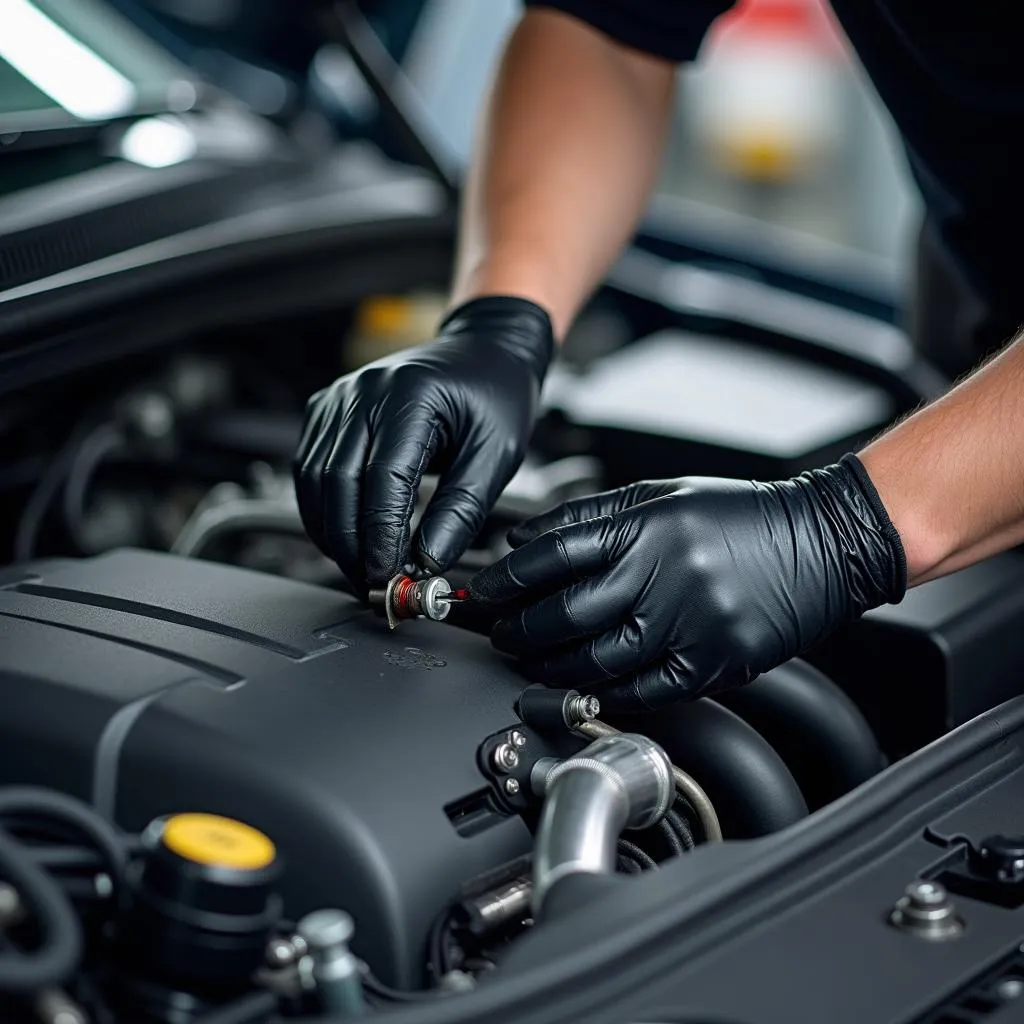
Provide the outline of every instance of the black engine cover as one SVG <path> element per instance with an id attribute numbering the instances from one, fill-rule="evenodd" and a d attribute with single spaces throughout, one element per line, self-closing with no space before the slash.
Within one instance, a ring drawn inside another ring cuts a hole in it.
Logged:
<path id="1" fill-rule="evenodd" d="M 419 981 L 429 923 L 469 878 L 529 851 L 530 834 L 520 818 L 483 807 L 485 780 L 476 761 L 481 740 L 518 722 L 512 704 L 525 685 L 483 637 L 426 621 L 403 622 L 396 633 L 345 594 L 234 568 L 138 551 L 120 551 L 93 560 L 40 563 L 0 572 L 0 783 L 42 784 L 77 795 L 126 828 L 136 831 L 160 814 L 196 809 L 241 818 L 268 833 L 284 855 L 286 911 L 293 916 L 325 904 L 344 907 L 357 919 L 356 950 L 385 981 L 402 986 Z M 456 807 L 477 806 L 473 829 L 455 829 Z"/>

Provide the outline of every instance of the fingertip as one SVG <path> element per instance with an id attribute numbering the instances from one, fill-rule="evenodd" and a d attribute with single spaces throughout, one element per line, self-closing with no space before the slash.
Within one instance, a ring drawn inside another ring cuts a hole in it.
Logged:
<path id="1" fill-rule="evenodd" d="M 419 546 L 416 553 L 416 565 L 429 573 L 436 575 L 445 572 L 450 563 L 445 562 L 437 559 L 425 551 Z"/>
<path id="2" fill-rule="evenodd" d="M 436 531 L 431 531 L 431 525 L 424 516 L 413 543 L 414 551 L 413 560 L 416 565 L 433 574 L 440 574 L 456 563 L 463 553 L 469 542 L 462 543 L 456 538 L 449 536 L 442 540 L 437 539 Z"/>
<path id="3" fill-rule="evenodd" d="M 491 629 L 491 642 L 493 647 L 501 653 L 515 656 L 519 651 L 519 646 L 515 640 L 520 632 L 519 625 L 513 618 L 499 618 Z"/>
<path id="4" fill-rule="evenodd" d="M 520 547 L 531 539 L 531 535 L 525 524 L 520 524 L 513 527 L 507 532 L 506 537 L 507 543 L 514 549 Z"/>

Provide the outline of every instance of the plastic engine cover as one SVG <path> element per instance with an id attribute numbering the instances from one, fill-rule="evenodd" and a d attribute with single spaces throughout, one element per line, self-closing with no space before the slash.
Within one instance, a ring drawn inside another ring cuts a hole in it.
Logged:
<path id="1" fill-rule="evenodd" d="M 194 809 L 237 817 L 267 832 L 285 857 L 285 909 L 292 918 L 318 906 L 343 906 L 357 919 L 355 949 L 385 982 L 407 986 L 420 980 L 429 925 L 465 881 L 530 850 L 530 834 L 520 818 L 483 810 L 472 829 L 456 830 L 454 807 L 478 805 L 486 782 L 476 762 L 481 740 L 517 722 L 512 703 L 525 685 L 480 636 L 426 621 L 403 622 L 395 633 L 351 598 L 333 591 L 231 567 L 136 551 L 119 551 L 96 559 L 39 563 L 0 572 L 0 783 L 42 784 L 80 796 L 127 829 L 137 830 L 160 814 Z"/>

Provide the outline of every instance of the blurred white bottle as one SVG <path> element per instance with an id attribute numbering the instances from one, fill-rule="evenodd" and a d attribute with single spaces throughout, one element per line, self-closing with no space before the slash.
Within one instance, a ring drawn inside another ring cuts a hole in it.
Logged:
<path id="1" fill-rule="evenodd" d="M 843 90 L 846 61 L 844 44 L 822 0 L 742 0 L 712 27 L 700 59 L 687 82 L 684 98 L 694 140 L 718 171 L 753 182 L 786 184 L 823 172 L 840 153 L 843 136 Z"/>

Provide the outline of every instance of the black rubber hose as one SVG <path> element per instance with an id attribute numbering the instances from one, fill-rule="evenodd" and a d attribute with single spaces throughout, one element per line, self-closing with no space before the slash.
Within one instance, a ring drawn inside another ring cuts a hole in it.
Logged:
<path id="1" fill-rule="evenodd" d="M 795 779 L 779 755 L 760 734 L 737 715 L 712 700 L 703 699 L 688 703 L 680 703 L 651 714 L 622 717 L 612 723 L 617 727 L 645 734 L 662 746 L 674 764 L 695 778 L 707 793 L 717 812 L 725 839 L 751 838 L 771 833 L 794 823 L 808 814 L 807 804 Z"/>
<path id="2" fill-rule="evenodd" d="M 811 810 L 824 806 L 869 779 L 885 767 L 885 759 L 873 731 L 855 704 L 837 685 L 808 663 L 794 660 L 760 677 L 747 686 L 719 695 L 716 699 L 758 731 L 776 750 L 795 777 Z"/>
<path id="3" fill-rule="evenodd" d="M 120 883 L 123 877 L 127 860 L 127 850 L 115 828 L 88 805 L 77 799 L 49 789 L 25 786 L 0 788 L 0 825 L 8 818 L 18 819 L 8 825 L 12 830 L 22 821 L 57 824 L 76 832 L 99 852 L 115 885 Z"/>
<path id="4" fill-rule="evenodd" d="M 25 995 L 48 987 L 63 985 L 76 970 L 82 953 L 82 934 L 80 924 L 69 901 L 52 878 L 36 866 L 20 845 L 0 827 L 0 878 L 13 886 L 33 917 L 43 938 L 38 948 L 23 952 L 13 950 L 9 946 L 0 952 L 0 993 Z"/>

